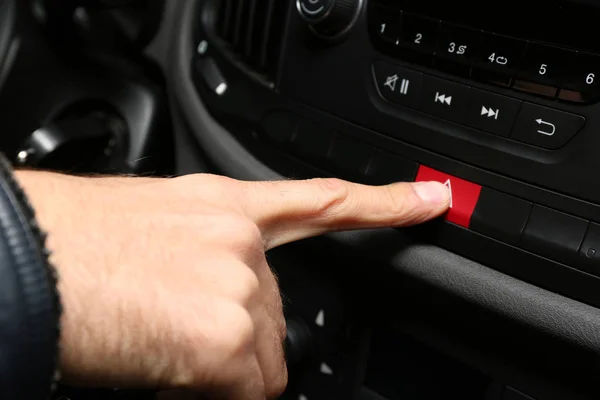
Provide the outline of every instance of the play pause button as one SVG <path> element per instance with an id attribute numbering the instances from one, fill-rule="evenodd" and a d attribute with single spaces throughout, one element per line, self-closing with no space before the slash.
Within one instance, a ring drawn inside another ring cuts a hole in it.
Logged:
<path id="1" fill-rule="evenodd" d="M 467 108 L 466 124 L 472 127 L 491 133 L 507 137 L 509 136 L 522 102 L 519 100 L 499 95 L 489 92 L 477 89 L 471 88 L 470 95 L 469 104 Z"/>

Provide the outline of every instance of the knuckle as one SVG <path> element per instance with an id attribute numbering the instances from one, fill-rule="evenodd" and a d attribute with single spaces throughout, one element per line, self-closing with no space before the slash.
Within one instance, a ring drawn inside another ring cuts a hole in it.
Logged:
<path id="1" fill-rule="evenodd" d="M 234 276 L 229 283 L 231 292 L 232 300 L 237 304 L 247 309 L 259 295 L 260 291 L 260 282 L 256 273 L 244 264 L 241 268 L 236 268 L 234 271 Z"/>
<path id="2" fill-rule="evenodd" d="M 263 246 L 261 233 L 257 225 L 250 220 L 240 215 L 230 214 L 225 214 L 220 218 L 219 223 L 221 226 L 221 232 L 225 237 L 225 242 L 227 243 L 236 250 L 242 252 L 262 250 Z"/>
<path id="3" fill-rule="evenodd" d="M 192 174 L 180 176 L 173 179 L 174 189 L 180 192 L 186 193 L 192 197 L 209 198 L 215 197 L 219 198 L 226 193 L 233 193 L 236 185 L 239 181 L 227 177 L 213 174 L 202 173 L 200 174 Z"/>
<path id="4" fill-rule="evenodd" d="M 338 209 L 342 207 L 346 204 L 349 197 L 349 188 L 346 182 L 337 178 L 318 178 L 313 180 L 315 187 L 318 192 L 316 196 L 314 196 L 316 204 L 315 205 L 315 210 L 318 215 L 334 213 Z"/>
<path id="5" fill-rule="evenodd" d="M 221 366 L 225 368 L 230 365 L 254 353 L 254 338 L 255 330 L 253 320 L 249 313 L 242 307 L 233 303 L 226 303 L 220 311 L 221 315 L 221 320 L 219 326 L 215 328 L 214 348 L 220 356 Z"/>
<path id="6" fill-rule="evenodd" d="M 391 186 L 386 186 L 385 192 L 389 200 L 389 212 L 393 215 L 400 216 L 406 213 L 409 209 L 409 201 L 407 201 L 407 197 L 404 193 L 400 194 Z"/>
<path id="7" fill-rule="evenodd" d="M 183 182 L 196 185 L 200 184 L 213 185 L 226 185 L 231 184 L 235 182 L 233 179 L 223 176 L 213 174 L 203 173 L 196 174 L 192 174 L 184 175 L 174 179 L 178 182 Z"/>

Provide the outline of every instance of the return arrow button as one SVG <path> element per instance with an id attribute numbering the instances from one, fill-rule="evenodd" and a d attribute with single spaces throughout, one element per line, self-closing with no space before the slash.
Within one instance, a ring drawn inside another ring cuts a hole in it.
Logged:
<path id="1" fill-rule="evenodd" d="M 577 134 L 583 127 L 585 123 L 585 118 L 578 115 L 530 103 L 523 103 L 522 107 L 512 131 L 511 138 L 532 145 L 548 149 L 557 149 L 563 146 Z"/>

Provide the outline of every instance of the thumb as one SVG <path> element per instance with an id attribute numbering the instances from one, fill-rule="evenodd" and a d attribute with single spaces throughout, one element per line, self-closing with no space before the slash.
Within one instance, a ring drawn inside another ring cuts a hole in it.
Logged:
<path id="1" fill-rule="evenodd" d="M 449 190 L 440 182 L 400 183 L 375 187 L 352 183 L 336 179 L 313 179 L 302 181 L 288 181 L 249 183 L 244 183 L 244 212 L 261 230 L 267 250 L 287 243 L 333 231 L 386 227 L 394 227 L 414 225 L 435 218 L 448 210 L 450 199 Z"/>

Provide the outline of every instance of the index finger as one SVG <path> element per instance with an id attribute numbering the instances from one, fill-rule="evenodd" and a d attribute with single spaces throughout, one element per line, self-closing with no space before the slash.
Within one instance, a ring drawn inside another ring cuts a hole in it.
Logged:
<path id="1" fill-rule="evenodd" d="M 337 179 L 323 179 L 300 181 L 286 181 L 251 183 L 244 183 L 244 213 L 255 222 L 261 231 L 266 244 L 266 250 L 291 242 L 333 231 L 373 228 L 406 226 L 418 224 L 434 218 L 445 212 L 449 208 L 450 196 L 448 189 L 438 182 L 399 183 L 375 187 L 352 183 Z"/>

